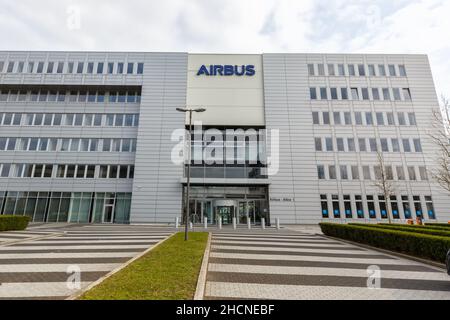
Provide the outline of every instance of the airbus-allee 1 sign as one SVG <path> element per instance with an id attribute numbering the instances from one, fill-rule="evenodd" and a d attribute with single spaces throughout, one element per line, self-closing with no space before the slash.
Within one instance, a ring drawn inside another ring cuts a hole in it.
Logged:
<path id="1" fill-rule="evenodd" d="M 205 66 L 207 65 L 202 65 L 197 72 L 197 76 L 205 75 L 206 76 L 234 76 L 232 75 L 239 76 L 253 76 L 255 73 L 255 65 L 213 65 Z"/>

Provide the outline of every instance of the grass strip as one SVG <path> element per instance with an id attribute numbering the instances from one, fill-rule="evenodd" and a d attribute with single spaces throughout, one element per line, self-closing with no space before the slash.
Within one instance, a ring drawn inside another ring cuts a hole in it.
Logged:
<path id="1" fill-rule="evenodd" d="M 207 243 L 208 233 L 202 232 L 191 232 L 189 235 L 189 240 L 185 242 L 183 233 L 176 234 L 156 248 L 107 279 L 81 296 L 80 300 L 181 300 L 192 299 L 195 293 L 197 281 L 205 248 Z"/>

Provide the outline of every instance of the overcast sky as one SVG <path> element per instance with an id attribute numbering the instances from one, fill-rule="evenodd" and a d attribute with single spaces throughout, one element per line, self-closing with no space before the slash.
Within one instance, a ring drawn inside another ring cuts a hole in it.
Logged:
<path id="1" fill-rule="evenodd" d="M 126 51 L 163 51 L 253 53 L 276 52 L 375 53 L 424 53 L 429 55 L 438 93 L 450 96 L 450 0 L 382 0 L 378 1 L 352 0 L 148 0 L 38 0 L 0 0 L 0 50 L 103 50 Z"/>

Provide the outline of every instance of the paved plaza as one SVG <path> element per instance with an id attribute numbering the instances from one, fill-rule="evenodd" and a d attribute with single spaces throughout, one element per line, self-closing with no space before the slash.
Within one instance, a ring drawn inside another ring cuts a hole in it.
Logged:
<path id="1" fill-rule="evenodd" d="M 173 228 L 154 226 L 102 225 L 71 225 L 50 224 L 32 226 L 25 231 L 0 232 L 0 299 L 63 299 L 79 291 L 67 285 L 67 281 L 72 273 L 66 271 L 81 270 L 81 289 L 95 281 L 170 235 L 174 232 Z"/>
<path id="2" fill-rule="evenodd" d="M 441 269 L 356 246 L 326 238 L 310 231 L 315 229 L 290 228 L 278 231 L 272 229 L 263 231 L 259 229 L 245 230 L 221 229 L 213 232 L 204 299 L 340 299 L 450 299 L 450 277 Z M 367 284 L 368 276 L 367 267 L 377 265 L 381 271 L 381 289 L 368 289 Z"/>

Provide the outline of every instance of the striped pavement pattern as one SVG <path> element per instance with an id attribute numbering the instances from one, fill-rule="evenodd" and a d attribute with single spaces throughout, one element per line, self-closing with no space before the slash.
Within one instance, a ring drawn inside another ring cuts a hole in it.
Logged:
<path id="1" fill-rule="evenodd" d="M 389 255 L 331 239 L 312 233 L 286 231 L 218 230 L 213 232 L 208 267 L 204 299 L 272 299 L 295 300 L 321 299 L 334 300 L 359 299 L 450 299 L 450 278 L 443 270 L 417 262 Z M 377 265 L 381 271 L 381 289 L 368 288 L 368 266 Z"/>
<path id="2" fill-rule="evenodd" d="M 72 289 L 68 282 L 71 268 L 75 267 L 81 271 L 81 288 L 85 288 L 90 284 L 157 243 L 171 235 L 174 229 L 160 226 L 100 225 L 71 225 L 54 227 L 50 225 L 19 232 L 8 232 L 6 236 L 15 237 L 20 240 L 13 243 L 6 241 L 0 243 L 0 299 L 63 299 L 77 292 L 78 288 Z M 4 236 L 1 231 L 0 237 Z"/>

